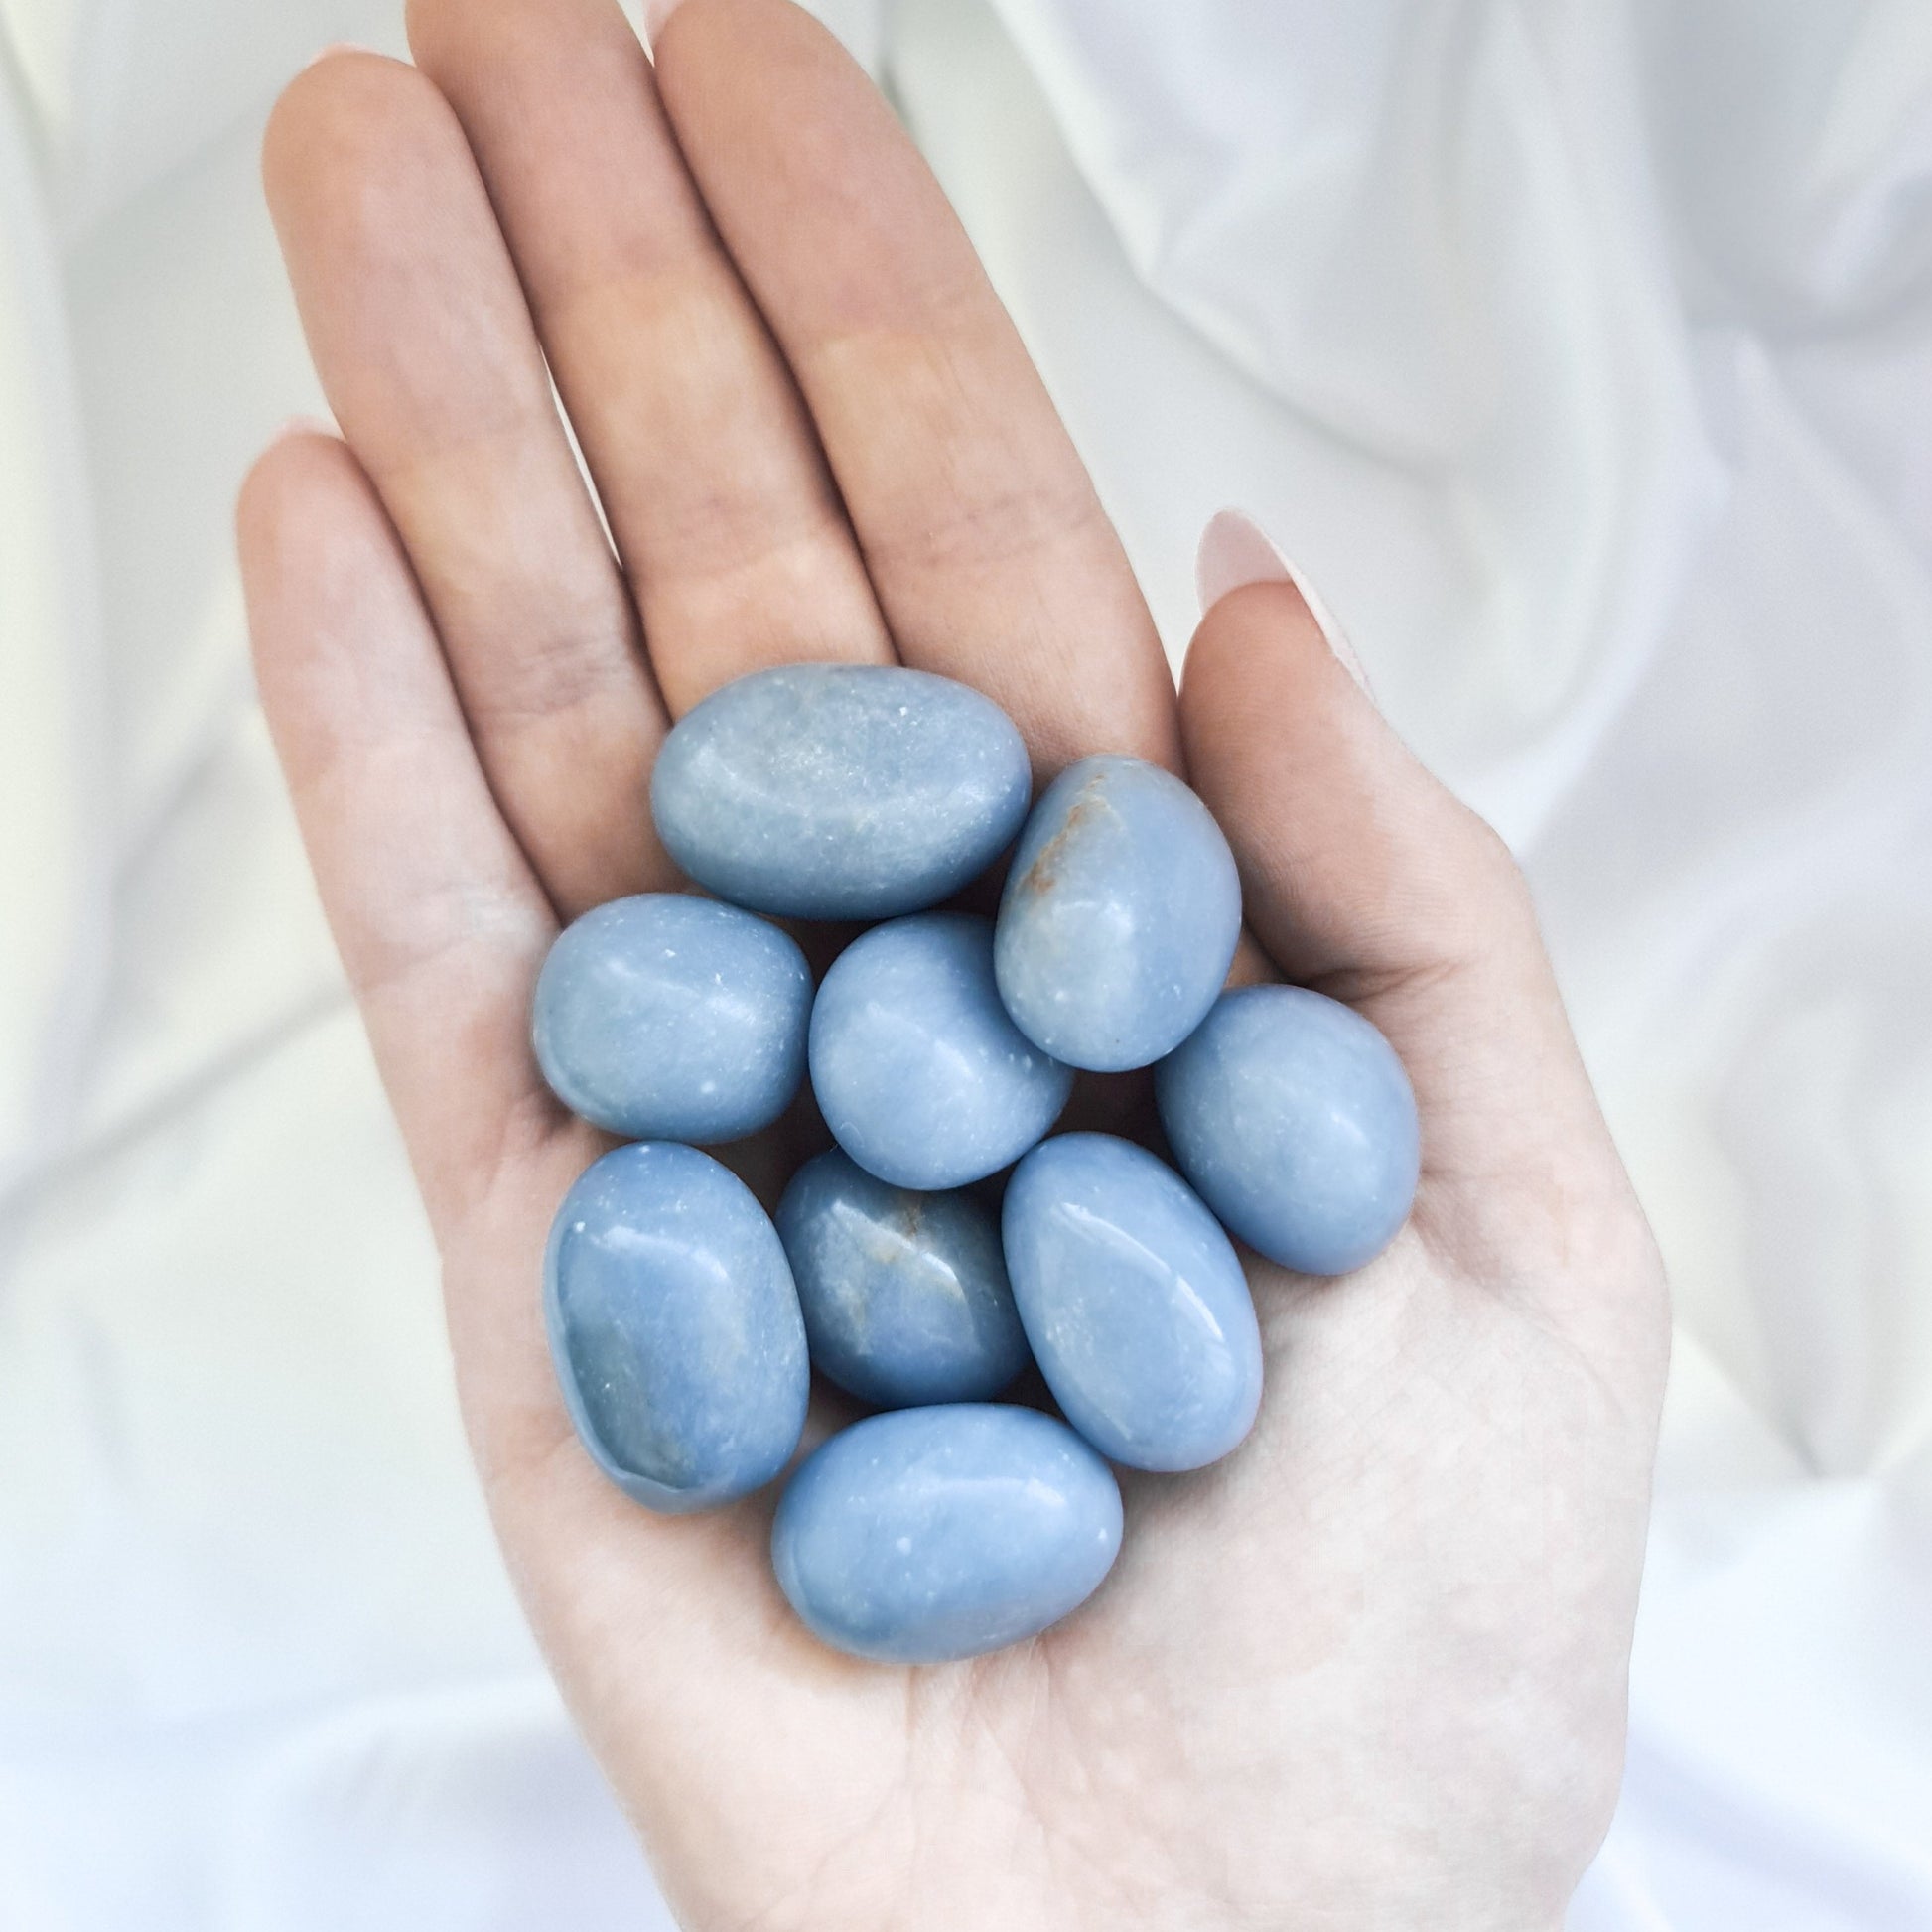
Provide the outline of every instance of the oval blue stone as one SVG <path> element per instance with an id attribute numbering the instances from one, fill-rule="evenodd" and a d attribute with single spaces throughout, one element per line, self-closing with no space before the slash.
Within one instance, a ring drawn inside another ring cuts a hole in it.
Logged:
<path id="1" fill-rule="evenodd" d="M 927 913 L 889 922 L 863 934 L 837 958 L 822 982 L 811 1016 L 808 1052 L 812 1085 L 828 1127 L 844 1151 L 866 1171 L 896 1185 L 929 1191 L 956 1187 L 985 1176 L 1014 1161 L 1047 1131 L 1069 1097 L 1072 1073 L 1020 1035 L 1000 1002 L 993 975 L 993 929 L 985 918 L 956 913 Z"/>
<path id="2" fill-rule="evenodd" d="M 554 942 L 539 976 L 533 1005 L 533 1043 L 545 1079 L 565 1104 L 588 1121 L 627 1138 L 719 1143 L 769 1126 L 787 1107 L 801 1085 L 813 985 L 797 943 L 775 926 L 736 907 L 684 894 L 628 897 L 600 906 L 573 922 Z"/>
<path id="3" fill-rule="evenodd" d="M 545 1313 L 553 1359 L 577 1433 L 606 1473 L 634 1499 L 657 1511 L 683 1513 L 725 1501 L 764 1485 L 784 1467 L 800 1438 L 808 1396 L 809 1370 L 802 1319 L 785 1256 L 770 1221 L 743 1183 L 709 1155 L 672 1143 L 621 1146 L 593 1164 L 567 1193 L 552 1227 L 545 1264 Z"/>
<path id="4" fill-rule="evenodd" d="M 990 865 L 1018 833 L 1031 795 L 1030 763 L 1018 729 L 991 699 L 953 680 L 901 667 L 802 664 L 750 673 L 713 693 L 680 720 L 660 748 L 651 779 L 651 807 L 660 839 L 690 878 L 732 902 L 773 915 L 876 920 L 923 908 L 947 898 Z"/>
<path id="5" fill-rule="evenodd" d="M 1028 1347 L 1009 1285 L 1000 1240 L 989 1214 L 969 1195 L 959 1192 L 923 1193 L 892 1186 L 863 1171 L 835 1149 L 802 1166 L 779 1202 L 775 1222 L 797 1286 L 812 1360 L 822 1373 L 860 1399 L 885 1407 L 983 1400 L 1004 1390 L 1028 1360 Z"/>
<path id="6" fill-rule="evenodd" d="M 1225 982 L 1241 927 L 1240 887 L 1233 857 L 1213 817 L 1192 791 L 1167 771 L 1136 759 L 1103 755 L 1078 761 L 1056 777 L 1033 812 L 1016 852 L 999 912 L 995 968 L 1002 998 L 1021 1032 L 1054 1057 L 1083 1069 L 1118 1071 L 1150 1064 L 1175 1046 L 1200 1022 Z"/>
<path id="7" fill-rule="evenodd" d="M 794 1473 L 772 1526 L 772 1556 L 779 1586 L 801 1619 L 823 1642 L 860 1657 L 895 1663 L 934 1663 L 977 1655 L 1036 1634 L 1083 1603 L 1105 1577 L 1118 1552 L 1123 1521 L 1119 1487 L 1105 1463 L 1063 1424 L 1030 1409 L 991 1405 L 948 1405 L 889 1412 L 862 1421 L 832 1437 Z"/>
<path id="8" fill-rule="evenodd" d="M 1003 1228 L 1011 1281 L 1034 1355 L 1071 1425 L 1114 1461 L 1145 1469 L 1174 1471 L 1198 1468 L 1226 1454 L 1246 1437 L 1257 1413 L 1262 1387 L 1261 1343 L 1252 1298 L 1238 1258 L 1222 1230 L 1184 1181 L 1150 1152 L 1112 1136 L 1085 1133 L 1055 1137 L 1023 1160 L 1006 1189 Z"/>
<path id="9" fill-rule="evenodd" d="M 1413 1090 L 1396 1052 L 1377 1029 L 1350 1008 L 1308 989 L 1271 984 L 1224 994 L 1199 1030 L 1156 1071 L 1160 1115 L 1178 1163 L 1227 1228 L 1259 1253 L 1298 1272 L 1331 1276 L 1359 1268 L 1387 1245 L 1409 1214 L 1420 1172 L 1420 1132 Z"/>

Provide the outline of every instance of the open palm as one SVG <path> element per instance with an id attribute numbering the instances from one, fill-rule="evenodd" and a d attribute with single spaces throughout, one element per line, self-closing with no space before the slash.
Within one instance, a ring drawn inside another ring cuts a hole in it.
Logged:
<path id="1" fill-rule="evenodd" d="M 544 1648 L 682 1917 L 699 1928 L 1551 1927 L 1607 1821 L 1621 1756 L 1623 1689 L 1665 1342 L 1660 1270 L 1570 1039 L 1520 880 L 1498 842 L 1410 759 L 1283 581 L 1233 589 L 1202 621 L 1178 701 L 1126 559 L 1019 343 L 931 178 L 862 73 L 787 0 L 686 0 L 647 61 L 612 0 L 419 0 L 409 22 L 419 68 L 341 52 L 295 81 L 271 122 L 266 179 L 313 350 L 344 436 L 285 435 L 250 476 L 239 520 L 261 683 L 316 870 L 439 1236 L 464 1413 L 499 1535 Z M 896 658 L 977 684 L 1017 718 L 1041 777 L 1083 753 L 1125 751 L 1187 770 L 1236 847 L 1252 928 L 1282 972 L 1357 1004 L 1398 1045 L 1424 1112 L 1424 1176 L 1412 1225 L 1373 1267 L 1333 1284 L 1254 1269 L 1271 1385 L 1255 1435 L 1231 1460 L 1194 1478 L 1130 1480 L 1124 1556 L 1092 1603 L 1045 1637 L 970 1664 L 889 1671 L 822 1650 L 788 1616 L 767 1567 L 768 1498 L 699 1518 L 652 1518 L 605 1482 L 572 1438 L 540 1332 L 538 1259 L 555 1203 L 603 1144 L 547 1097 L 527 1048 L 527 996 L 557 922 L 614 896 L 676 883 L 648 825 L 646 775 L 666 724 L 731 676 L 774 661 Z M 585 484 L 550 389 L 553 375 L 596 492 Z"/>

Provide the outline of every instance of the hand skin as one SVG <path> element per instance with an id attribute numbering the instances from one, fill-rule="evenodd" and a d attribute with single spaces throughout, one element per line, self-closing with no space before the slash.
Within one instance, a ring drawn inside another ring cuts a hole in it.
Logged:
<path id="1" fill-rule="evenodd" d="M 564 1691 L 687 1926 L 851 1932 L 1552 1928 L 1606 1827 L 1619 1777 L 1628 1655 L 1667 1335 L 1660 1265 L 1573 1046 L 1522 882 L 1499 841 L 1421 770 L 1337 661 L 1291 584 L 1253 583 L 1216 600 L 1194 638 L 1178 700 L 1120 544 L 954 217 L 885 105 L 827 36 L 783 0 L 685 0 L 647 62 L 611 0 L 417 0 L 408 23 L 418 67 L 336 52 L 295 79 L 271 119 L 264 174 L 306 330 L 343 436 L 285 434 L 245 483 L 238 524 L 261 688 L 329 913 L 436 1228 L 466 1426 L 511 1573 Z M 1130 1480 L 1125 1554 L 1093 1602 L 1042 1638 L 976 1662 L 906 1672 L 821 1650 L 787 1614 L 767 1567 L 768 1495 L 703 1518 L 655 1519 L 603 1481 L 571 1436 L 540 1334 L 538 1259 L 554 1204 L 601 1145 L 542 1089 L 526 1040 L 528 992 L 557 922 L 615 895 L 677 883 L 650 833 L 643 788 L 666 720 L 748 667 L 800 658 L 894 658 L 976 683 L 1020 721 L 1041 777 L 1089 751 L 1132 752 L 1188 772 L 1235 844 L 1253 930 L 1282 973 L 1356 1004 L 1402 1052 L 1423 1107 L 1425 1172 L 1412 1223 L 1376 1264 L 1335 1283 L 1254 1268 L 1270 1390 L 1250 1443 L 1198 1477 Z M 614 558 L 550 399 L 546 357 L 611 526 Z"/>

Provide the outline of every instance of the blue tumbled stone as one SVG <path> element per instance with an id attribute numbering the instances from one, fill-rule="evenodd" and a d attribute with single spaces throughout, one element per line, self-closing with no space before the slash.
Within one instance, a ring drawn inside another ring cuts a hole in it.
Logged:
<path id="1" fill-rule="evenodd" d="M 1068 1421 L 1096 1449 L 1117 1462 L 1149 1470 L 1196 1469 L 1225 1455 L 1245 1438 L 1256 1416 L 1262 1388 L 1261 1345 L 1253 1302 L 1237 1255 L 1220 1227 L 1181 1177 L 1143 1148 L 1108 1135 L 1079 1133 L 1049 1140 L 1023 1160 L 1007 1187 L 1003 1225 L 1011 1281 L 1034 1355 Z"/>
<path id="2" fill-rule="evenodd" d="M 1352 1009 L 1308 989 L 1270 984 L 1223 995 L 1199 1030 L 1156 1071 L 1160 1114 L 1178 1164 L 1228 1229 L 1264 1256 L 1299 1272 L 1331 1276 L 1358 1268 L 1384 1248 L 1408 1216 L 1420 1171 L 1420 1132 L 1413 1090 L 1399 1058 L 1382 1034 Z"/>
<path id="3" fill-rule="evenodd" d="M 878 1180 L 835 1149 L 802 1166 L 780 1200 L 774 1220 L 797 1287 L 813 1363 L 830 1379 L 863 1400 L 886 1407 L 983 1400 L 1004 1390 L 1025 1364 L 1029 1351 L 1007 1279 L 1000 1238 L 989 1215 L 969 1194 L 912 1192 Z"/>
<path id="4" fill-rule="evenodd" d="M 1021 734 L 999 706 L 967 685 L 904 667 L 802 664 L 750 673 L 710 695 L 679 721 L 659 750 L 651 779 L 652 814 L 664 847 L 688 876 L 728 900 L 766 913 L 814 918 L 879 919 L 942 902 L 990 865 L 1020 829 L 1031 794 L 1030 766 Z"/>
<path id="5" fill-rule="evenodd" d="M 1072 1073 L 1018 1033 L 1001 1003 L 992 975 L 993 929 L 988 920 L 967 914 L 927 913 L 876 926 L 848 946 L 825 975 L 811 1015 L 808 1051 L 812 1085 L 827 1125 L 843 1150 L 866 1171 L 898 1186 L 927 1190 L 953 1188 L 988 1175 L 1018 1158 L 1046 1132 L 1069 1097 Z"/>
<path id="6" fill-rule="evenodd" d="M 1202 802 L 1173 775 L 1137 759 L 1101 755 L 1076 762 L 1054 780 L 1034 810 L 1016 852 L 999 912 L 996 963 L 1000 994 L 1021 1032 L 1053 1056 L 1079 1068 L 1116 1071 L 1151 1064 L 1182 1040 L 1204 1016 L 1225 982 L 1242 923 L 1239 880 L 1226 840 Z"/>
<path id="7" fill-rule="evenodd" d="M 770 1221 L 744 1183 L 710 1156 L 674 1143 L 621 1146 L 593 1164 L 567 1193 L 553 1225 L 545 1262 L 545 1314 L 553 1359 L 576 1431 L 607 1475 L 636 1500 L 657 1511 L 680 1513 L 717 1504 L 759 1487 L 780 1471 L 797 1445 L 805 1414 L 810 1374 L 803 1323 L 784 1252 Z"/>
<path id="8" fill-rule="evenodd" d="M 944 1405 L 881 1413 L 832 1436 L 795 1473 L 781 1498 L 772 1533 L 773 1566 L 782 1590 L 806 1626 L 825 1643 L 860 1657 L 894 1663 L 934 1663 L 974 1656 L 1035 1635 L 1080 1605 L 1102 1582 L 1118 1553 L 1123 1519 L 1118 1485 L 1103 1461 L 1063 1424 L 1030 1409 L 990 1405 Z"/>
<path id="9" fill-rule="evenodd" d="M 597 1125 L 627 1138 L 717 1143 L 765 1128 L 784 1111 L 801 1086 L 812 990 L 809 969 L 795 941 L 767 921 L 729 905 L 684 895 L 660 894 L 616 899 L 578 918 L 555 940 L 539 976 L 533 1005 L 533 1043 L 544 1077 L 566 1106 Z"/>

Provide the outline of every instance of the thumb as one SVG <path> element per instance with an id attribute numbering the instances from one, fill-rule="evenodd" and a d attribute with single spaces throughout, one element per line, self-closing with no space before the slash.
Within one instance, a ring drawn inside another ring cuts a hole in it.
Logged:
<path id="1" fill-rule="evenodd" d="M 1185 661 L 1180 710 L 1190 780 L 1226 831 L 1241 873 L 1247 923 L 1285 975 L 1356 1007 L 1388 1035 L 1410 1072 L 1423 1122 L 1423 1176 L 1416 1228 L 1470 1273 L 1562 1296 L 1599 1290 L 1575 1280 L 1580 1253 L 1602 1252 L 1603 1273 L 1628 1274 L 1650 1245 L 1570 1032 L 1524 879 L 1499 837 L 1416 760 L 1336 652 L 1290 569 L 1248 520 L 1224 511 L 1203 537 L 1201 578 L 1208 605 Z"/>

